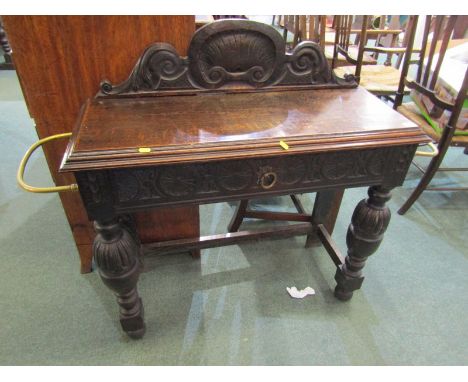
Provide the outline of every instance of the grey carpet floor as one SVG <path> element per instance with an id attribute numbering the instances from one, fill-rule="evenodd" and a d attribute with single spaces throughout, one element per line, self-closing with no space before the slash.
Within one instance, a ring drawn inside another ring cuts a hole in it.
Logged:
<path id="1" fill-rule="evenodd" d="M 32 121 L 29 117 L 14 72 L 2 71 L 0 75 L 0 246 L 1 266 L 0 289 L 0 365 L 464 365 L 468 364 L 468 261 L 468 194 L 463 192 L 425 193 L 405 216 L 399 216 L 396 212 L 418 180 L 420 173 L 412 166 L 404 186 L 395 190 L 389 205 L 394 215 L 380 250 L 367 261 L 363 288 L 349 302 L 343 303 L 333 298 L 334 266 L 323 248 L 304 249 L 304 237 L 257 242 L 203 251 L 201 261 L 194 261 L 186 254 L 148 257 L 138 286 L 145 305 L 147 332 L 143 340 L 133 341 L 122 334 L 117 318 L 117 306 L 111 293 L 102 284 L 96 272 L 84 275 L 79 274 L 79 258 L 58 196 L 29 194 L 19 189 L 15 182 L 16 168 L 25 149 L 37 139 Z M 235 204 L 221 203 L 201 207 L 202 234 L 224 232 Z M 345 251 L 345 234 L 354 205 L 367 194 L 364 188 L 346 191 L 334 236 L 341 248 Z M 32 158 L 26 179 L 37 185 L 51 182 L 42 152 Z M 293 211 L 293 206 L 288 197 L 254 201 L 254 207 Z M 291 299 L 284 288 L 294 285 L 300 288 L 312 286 L 317 294 L 302 300 Z M 468 183 L 466 174 L 440 174 L 435 181 L 439 184 Z M 459 164 L 468 160 L 459 149 L 451 149 L 447 159 L 448 164 Z M 313 204 L 313 195 L 302 195 L 302 201 L 310 211 Z M 243 227 L 258 228 L 268 223 L 247 221 Z"/>

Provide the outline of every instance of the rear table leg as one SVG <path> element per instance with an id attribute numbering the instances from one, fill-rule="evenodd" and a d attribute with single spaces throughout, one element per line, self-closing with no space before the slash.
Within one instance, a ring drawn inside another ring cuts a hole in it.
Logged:
<path id="1" fill-rule="evenodd" d="M 332 235 L 344 193 L 344 189 L 336 189 L 334 190 L 329 190 L 317 192 L 311 218 L 312 225 L 323 224 L 330 235 Z M 306 243 L 306 247 L 317 245 L 321 242 L 320 241 L 315 233 L 307 236 Z"/>
<path id="2" fill-rule="evenodd" d="M 244 218 L 245 212 L 247 208 L 249 200 L 245 199 L 240 201 L 230 222 L 228 226 L 228 232 L 237 232 Z"/>

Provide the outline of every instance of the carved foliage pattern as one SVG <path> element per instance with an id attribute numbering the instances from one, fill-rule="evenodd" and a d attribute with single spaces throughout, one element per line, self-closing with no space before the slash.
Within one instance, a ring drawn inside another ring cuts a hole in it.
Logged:
<path id="1" fill-rule="evenodd" d="M 416 150 L 416 146 L 410 146 L 403 148 L 399 151 L 395 157 L 396 165 L 395 171 L 401 173 L 406 173 L 408 169 L 408 167 L 412 160 L 414 156 Z"/>
<path id="2" fill-rule="evenodd" d="M 76 173 L 76 177 L 79 184 L 79 189 L 82 197 L 86 205 L 102 204 L 109 198 L 109 194 L 105 192 L 108 187 L 106 176 L 104 172 L 100 171 L 87 171 L 89 172 Z"/>
<path id="3" fill-rule="evenodd" d="M 211 162 L 188 166 L 182 165 L 163 166 L 150 168 L 114 170 L 111 177 L 114 184 L 113 189 L 117 190 L 116 201 L 123 205 L 137 201 L 144 203 L 148 202 L 161 203 L 180 200 L 201 200 L 226 195 L 265 193 L 259 183 L 261 176 L 270 171 L 277 173 L 277 184 L 269 191 L 276 192 L 345 183 L 360 182 L 374 179 L 378 181 L 386 174 L 392 173 L 399 174 L 401 167 L 405 168 L 410 164 L 401 162 L 397 154 L 402 148 L 376 149 L 354 151 L 350 153 L 327 153 L 311 155 L 303 155 L 274 158 L 225 161 L 221 163 Z"/>

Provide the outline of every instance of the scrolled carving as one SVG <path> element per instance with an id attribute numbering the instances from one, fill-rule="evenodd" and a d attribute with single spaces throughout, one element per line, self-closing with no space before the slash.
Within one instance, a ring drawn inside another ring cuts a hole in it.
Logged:
<path id="1" fill-rule="evenodd" d="M 249 82 L 255 83 L 259 83 L 263 82 L 268 78 L 267 73 L 262 66 L 255 66 L 251 68 L 246 72 L 246 76 Z"/>
<path id="2" fill-rule="evenodd" d="M 292 73 L 299 76 L 304 75 L 311 75 L 313 82 L 321 81 L 326 82 L 331 79 L 331 72 L 326 58 L 320 46 L 313 42 L 303 42 L 296 46 L 289 58 L 288 67 Z"/>
<path id="3" fill-rule="evenodd" d="M 228 77 L 228 73 L 223 67 L 219 66 L 215 66 L 206 70 L 206 72 L 202 73 L 202 76 L 208 85 L 209 84 L 215 86 L 219 85 L 225 82 L 227 77 Z"/>
<path id="4" fill-rule="evenodd" d="M 129 92 L 148 91 L 160 89 L 161 81 L 176 81 L 186 72 L 187 68 L 185 60 L 179 56 L 176 50 L 172 45 L 165 43 L 155 43 L 146 49 L 138 62 L 129 78 L 123 83 L 116 86 L 112 85 L 109 81 L 105 80 L 101 83 L 101 91 L 103 94 L 110 95 Z"/>
<path id="5" fill-rule="evenodd" d="M 221 88 L 231 82 L 244 83 L 255 88 L 274 86 L 306 85 L 310 87 L 327 85 L 329 87 L 353 87 L 357 86 L 354 76 L 343 80 L 336 78 L 331 71 L 321 47 L 314 42 L 302 42 L 290 53 L 286 53 L 285 43 L 278 31 L 269 25 L 252 21 L 235 19 L 237 20 L 221 20 L 208 24 L 196 31 L 191 40 L 187 57 L 180 57 L 174 48 L 166 43 L 155 43 L 146 49 L 126 81 L 115 86 L 106 80 L 101 83 L 99 96 L 129 96 L 141 92 L 147 93 L 178 89 L 191 89 L 195 91 L 203 91 Z"/>

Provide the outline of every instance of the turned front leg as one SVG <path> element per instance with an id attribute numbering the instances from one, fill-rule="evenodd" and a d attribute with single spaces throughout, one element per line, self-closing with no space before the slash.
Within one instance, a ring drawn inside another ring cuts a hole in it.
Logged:
<path id="1" fill-rule="evenodd" d="M 384 188 L 380 186 L 374 186 L 369 188 L 368 192 L 369 198 L 361 200 L 358 204 L 353 214 L 349 228 L 348 228 L 346 240 L 348 248 L 347 256 L 344 264 L 338 268 L 335 277 L 338 284 L 335 289 L 335 296 L 341 300 L 349 300 L 352 296 L 354 290 L 360 289 L 363 281 L 362 270 L 368 257 L 376 251 L 382 240 L 390 220 L 391 214 L 389 209 L 385 204 L 391 197 L 390 190 Z"/>
<path id="2" fill-rule="evenodd" d="M 106 286 L 110 288 L 117 296 L 117 301 L 120 307 L 120 322 L 123 329 L 131 338 L 141 338 L 145 332 L 145 326 L 143 318 L 143 306 L 137 291 L 137 283 L 140 271 L 140 265 L 138 256 L 140 248 L 134 236 L 130 233 L 126 223 L 115 218 L 109 221 L 96 221 L 94 225 L 97 234 L 94 241 L 93 248 L 93 253 L 101 278 Z"/>

